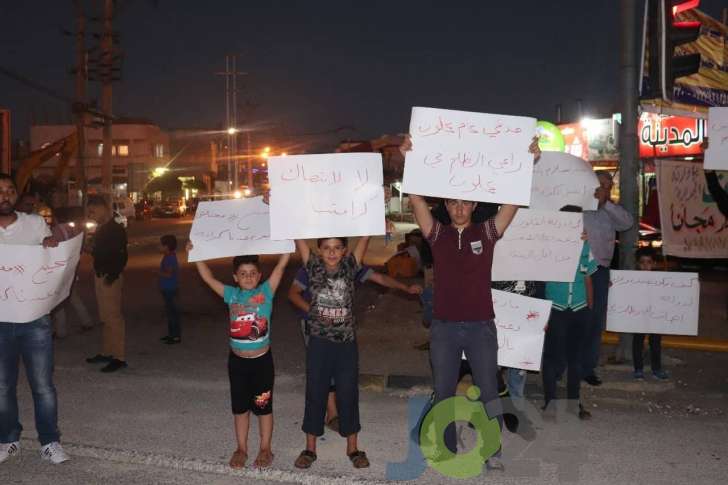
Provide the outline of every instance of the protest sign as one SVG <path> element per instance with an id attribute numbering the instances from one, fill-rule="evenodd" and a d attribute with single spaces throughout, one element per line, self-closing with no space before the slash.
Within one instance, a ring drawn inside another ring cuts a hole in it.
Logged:
<path id="1" fill-rule="evenodd" d="M 492 290 L 492 295 L 499 348 L 498 353 L 498 365 L 536 371 L 540 370 L 541 359 L 545 334 L 544 329 L 547 325 L 551 309 L 552 301 L 533 298 L 497 290 Z"/>
<path id="2" fill-rule="evenodd" d="M 188 256 L 189 262 L 240 255 L 289 253 L 296 250 L 292 240 L 270 240 L 269 206 L 263 202 L 262 197 L 208 202 L 200 202 L 196 211 L 190 232 L 190 239 L 194 245 Z"/>
<path id="3" fill-rule="evenodd" d="M 33 321 L 47 314 L 61 302 L 68 297 L 80 256 L 83 235 L 79 234 L 72 239 L 62 242 L 55 248 L 45 248 L 39 246 L 0 244 L 0 320 L 4 322 L 24 323 Z"/>
<path id="4" fill-rule="evenodd" d="M 271 186 L 270 210 L 271 214 L 271 238 L 276 239 L 300 239 L 345 236 L 383 235 L 385 231 L 385 222 L 382 159 L 380 153 L 342 153 L 334 154 L 300 155 L 269 158 L 269 179 Z"/>
<path id="5" fill-rule="evenodd" d="M 538 162 L 534 167 L 530 207 L 532 209 L 557 211 L 565 205 L 574 205 L 580 207 L 584 210 L 597 210 L 598 202 L 594 195 L 599 183 L 591 165 L 583 159 L 567 153 L 553 152 L 543 152 Z"/>
<path id="6" fill-rule="evenodd" d="M 583 228 L 582 213 L 540 211 L 528 209 L 520 209 L 500 240 L 495 245 L 492 270 L 492 281 L 509 281 L 516 280 L 573 282 L 583 245 L 581 238 Z"/>
<path id="7" fill-rule="evenodd" d="M 663 243 L 662 250 L 664 254 L 689 258 L 728 258 L 728 219 L 720 211 L 707 190 L 704 171 L 701 165 L 697 163 L 669 160 L 663 160 L 656 163 L 657 183 L 659 202 L 661 229 Z M 724 187 L 728 182 L 725 178 L 722 183 Z"/>
<path id="8" fill-rule="evenodd" d="M 607 331 L 653 334 L 697 335 L 698 329 L 700 285 L 697 273 L 613 270 L 609 273 L 611 281 L 607 317 Z"/>
<path id="9" fill-rule="evenodd" d="M 708 134 L 709 146 L 704 155 L 704 169 L 728 170 L 728 107 L 710 107 L 708 114 Z"/>
<path id="10" fill-rule="evenodd" d="M 427 108 L 413 107 L 410 126 L 413 148 L 406 156 L 402 190 L 407 193 L 457 199 L 525 205 L 529 204 L 534 155 L 527 151 L 536 131 L 536 120 L 532 118 Z"/>

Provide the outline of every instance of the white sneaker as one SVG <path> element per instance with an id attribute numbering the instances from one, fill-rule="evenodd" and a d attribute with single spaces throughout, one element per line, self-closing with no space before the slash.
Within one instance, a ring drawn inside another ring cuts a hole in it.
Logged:
<path id="1" fill-rule="evenodd" d="M 4 462 L 10 458 L 19 454 L 20 452 L 20 445 L 19 441 L 8 443 L 0 443 L 0 463 Z"/>
<path id="2" fill-rule="evenodd" d="M 64 462 L 70 460 L 70 458 L 63 449 L 59 442 L 51 442 L 41 448 L 40 453 L 41 459 L 49 461 L 53 464 L 59 464 Z"/>

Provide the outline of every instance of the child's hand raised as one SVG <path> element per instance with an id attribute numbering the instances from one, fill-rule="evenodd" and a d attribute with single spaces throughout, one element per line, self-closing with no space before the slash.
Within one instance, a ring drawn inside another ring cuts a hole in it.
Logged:
<path id="1" fill-rule="evenodd" d="M 270 189 L 265 189 L 262 195 L 263 199 L 262 198 L 264 204 L 269 205 L 270 203 Z"/>
<path id="2" fill-rule="evenodd" d="M 191 240 L 188 240 L 186 244 L 186 251 L 189 252 L 193 249 L 193 244 Z"/>
<path id="3" fill-rule="evenodd" d="M 413 147 L 411 137 L 411 135 L 405 133 L 403 141 L 399 148 L 400 152 L 404 158 L 406 156 L 406 152 L 411 151 Z"/>

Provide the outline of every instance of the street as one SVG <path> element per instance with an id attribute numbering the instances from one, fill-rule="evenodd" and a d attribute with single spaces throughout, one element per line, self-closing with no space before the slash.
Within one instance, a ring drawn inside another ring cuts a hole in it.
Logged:
<path id="1" fill-rule="evenodd" d="M 21 456 L 0 466 L 0 482 L 72 484 L 89 483 L 382 483 L 388 479 L 387 463 L 404 462 L 408 447 L 407 397 L 430 394 L 428 354 L 413 347 L 427 340 L 417 299 L 366 284 L 357 293 L 356 309 L 359 319 L 362 430 L 359 443 L 373 462 L 370 469 L 354 470 L 344 454 L 345 441 L 328 430 L 319 443 L 318 460 L 308 472 L 295 469 L 292 463 L 305 444 L 300 428 L 304 404 L 304 350 L 297 321 L 285 295 L 298 262 L 291 262 L 277 296 L 271 330 L 276 371 L 274 407 L 273 467 L 269 470 L 232 470 L 226 465 L 234 445 L 227 376 L 227 308 L 200 280 L 193 265 L 181 264 L 182 345 L 165 345 L 158 340 L 167 331 L 155 273 L 160 256 L 154 241 L 167 232 L 183 238 L 190 228 L 188 220 L 155 220 L 130 227 L 130 260 L 125 275 L 124 300 L 129 368 L 108 376 L 83 360 L 98 351 L 100 328 L 81 334 L 71 318 L 71 335 L 56 342 L 55 378 L 59 399 L 59 420 L 63 443 L 74 459 L 55 468 L 38 460 L 31 397 L 24 375 L 19 380 L 19 399 L 24 430 Z M 504 431 L 505 473 L 484 478 L 494 483 L 722 483 L 728 451 L 726 410 L 728 406 L 728 353 L 709 353 L 668 349 L 663 358 L 672 377 L 668 382 L 634 381 L 627 365 L 607 365 L 600 370 L 605 384 L 599 388 L 583 387 L 584 399 L 594 416 L 592 421 L 551 424 L 534 415 L 537 437 L 532 443 Z M 482 483 L 483 477 L 467 480 L 448 479 L 428 468 L 416 483 Z M 80 291 L 91 308 L 93 302 L 88 260 L 82 261 Z M 540 376 L 531 373 L 525 395 L 538 407 L 541 396 Z M 229 261 L 223 259 L 210 265 L 220 279 L 230 272 Z M 375 260 L 395 247 L 373 241 Z M 251 425 L 250 454 L 257 452 L 256 424 Z M 395 387 L 392 382 L 409 380 L 418 385 Z M 265 257 L 263 271 L 269 271 L 274 258 Z"/>

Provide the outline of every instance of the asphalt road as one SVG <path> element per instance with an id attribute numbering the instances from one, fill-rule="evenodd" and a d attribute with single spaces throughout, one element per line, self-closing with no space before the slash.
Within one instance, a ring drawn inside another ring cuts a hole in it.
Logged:
<path id="1" fill-rule="evenodd" d="M 291 465 L 305 443 L 300 427 L 304 402 L 304 352 L 295 315 L 284 297 L 297 262 L 290 263 L 275 304 L 272 328 L 273 353 L 276 367 L 274 453 L 273 469 L 232 471 L 226 465 L 234 446 L 226 370 L 226 307 L 199 279 L 193 266 L 182 264 L 183 343 L 169 347 L 158 342 L 166 330 L 155 272 L 160 256 L 156 243 L 160 234 L 173 233 L 182 238 L 189 230 L 189 219 L 145 222 L 130 228 L 130 261 L 125 275 L 124 308 L 127 324 L 129 369 L 108 376 L 82 361 L 99 350 L 100 328 L 81 334 L 71 321 L 71 335 L 56 343 L 56 384 L 59 392 L 60 428 L 73 460 L 56 468 L 38 460 L 30 392 L 23 374 L 20 379 L 19 394 L 24 431 L 21 456 L 0 466 L 0 483 L 108 484 L 177 483 L 305 483 L 316 484 L 383 483 L 388 479 L 387 464 L 405 461 L 408 445 L 408 397 L 428 395 L 427 385 L 408 390 L 383 387 L 375 376 L 390 374 L 428 377 L 427 354 L 413 348 L 428 337 L 421 323 L 417 300 L 365 284 L 357 294 L 357 311 L 360 316 L 360 371 L 364 376 L 361 397 L 362 432 L 359 441 L 373 463 L 369 470 L 354 470 L 344 455 L 344 440 L 328 431 L 320 442 L 319 459 L 306 473 L 297 470 Z M 674 377 L 666 383 L 654 381 L 634 382 L 628 366 L 605 366 L 600 371 L 606 383 L 600 388 L 583 388 L 583 397 L 595 417 L 586 423 L 564 418 L 555 424 L 543 422 L 535 410 L 541 397 L 539 375 L 530 375 L 527 391 L 537 429 L 536 440 L 529 443 L 515 435 L 504 433 L 505 475 L 488 474 L 469 480 L 448 479 L 428 468 L 415 483 L 513 483 L 536 484 L 567 483 L 620 484 L 725 483 L 725 468 L 728 457 L 728 355 L 667 350 L 664 363 Z M 80 292 L 93 309 L 88 260 L 82 261 Z M 219 260 L 210 265 L 221 279 L 229 278 L 229 260 Z M 374 241 L 373 260 L 379 260 L 393 247 Z M 249 449 L 256 450 L 257 432 L 252 426 Z M 264 258 L 264 271 L 271 269 L 273 257 Z M 463 442 L 474 439 L 465 428 Z"/>

